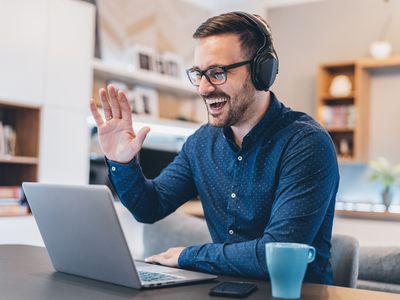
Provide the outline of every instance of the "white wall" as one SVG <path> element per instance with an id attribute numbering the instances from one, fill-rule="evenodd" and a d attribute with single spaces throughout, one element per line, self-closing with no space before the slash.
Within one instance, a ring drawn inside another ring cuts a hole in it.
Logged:
<path id="1" fill-rule="evenodd" d="M 89 165 L 88 155 L 89 151 L 89 132 L 87 127 L 86 118 L 88 114 L 88 101 L 91 96 L 92 88 L 92 61 L 94 42 L 94 30 L 95 10 L 93 5 L 85 2 L 69 0 L 1 0 L 0 5 L 0 100 L 8 100 L 14 102 L 38 104 L 42 106 L 39 154 L 39 182 L 51 182 L 84 184 L 88 183 Z"/>
<path id="2" fill-rule="evenodd" d="M 400 163 L 400 120 L 399 116 L 400 110 L 400 91 L 399 87 L 400 79 L 400 67 L 392 70 L 376 71 L 372 72 L 371 88 L 370 127 L 369 150 L 369 157 L 375 158 L 382 156 L 386 157 L 391 163 Z"/>

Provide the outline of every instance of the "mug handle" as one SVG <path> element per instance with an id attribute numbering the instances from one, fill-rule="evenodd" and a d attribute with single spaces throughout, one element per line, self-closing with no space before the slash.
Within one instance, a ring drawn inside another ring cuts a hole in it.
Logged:
<path id="1" fill-rule="evenodd" d="M 314 261 L 316 252 L 314 247 L 310 246 L 309 245 L 308 261 L 309 264 L 311 262 Z"/>

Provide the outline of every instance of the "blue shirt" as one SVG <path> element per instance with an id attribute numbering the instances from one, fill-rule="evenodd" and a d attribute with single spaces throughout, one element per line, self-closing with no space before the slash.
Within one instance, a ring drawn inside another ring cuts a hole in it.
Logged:
<path id="1" fill-rule="evenodd" d="M 316 258 L 308 267 L 305 278 L 309 282 L 332 284 L 332 269 L 329 261 L 335 201 L 339 179 L 337 160 L 333 144 L 327 132 L 308 115 L 288 109 L 272 94 L 270 106 L 258 124 L 244 137 L 241 148 L 235 144 L 231 127 L 221 128 L 204 125 L 189 137 L 177 157 L 157 178 L 150 180 L 145 178 L 136 159 L 127 164 L 120 164 L 107 160 L 110 178 L 121 201 L 140 222 L 151 223 L 161 219 L 174 211 L 185 202 L 199 195 L 213 243 L 190 246 L 181 253 L 178 263 L 179 267 L 220 274 L 268 279 L 265 255 L 265 244 L 269 242 L 293 242 L 310 244 L 316 248 Z"/>

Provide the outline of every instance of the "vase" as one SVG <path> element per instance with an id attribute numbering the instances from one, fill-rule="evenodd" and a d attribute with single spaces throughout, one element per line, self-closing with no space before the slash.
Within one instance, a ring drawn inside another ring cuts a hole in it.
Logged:
<path id="1" fill-rule="evenodd" d="M 387 212 L 389 208 L 392 201 L 393 196 L 391 187 L 385 187 L 382 192 L 381 195 L 382 199 L 382 203 L 383 203 L 386 209 Z"/>

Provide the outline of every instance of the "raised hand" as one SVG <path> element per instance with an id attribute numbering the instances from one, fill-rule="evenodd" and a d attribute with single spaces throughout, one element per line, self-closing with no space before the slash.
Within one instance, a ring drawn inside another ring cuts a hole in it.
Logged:
<path id="1" fill-rule="evenodd" d="M 108 159 L 120 163 L 126 163 L 132 160 L 137 153 L 139 152 L 146 137 L 151 128 L 147 127 L 143 127 L 136 135 L 132 126 L 132 118 L 131 109 L 126 96 L 124 92 L 120 90 L 118 92 L 113 85 L 108 85 L 107 90 L 103 88 L 99 90 L 99 97 L 103 106 L 105 121 L 98 110 L 94 99 L 90 99 L 90 109 L 97 125 L 99 142 L 103 152 Z"/>

